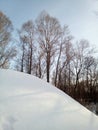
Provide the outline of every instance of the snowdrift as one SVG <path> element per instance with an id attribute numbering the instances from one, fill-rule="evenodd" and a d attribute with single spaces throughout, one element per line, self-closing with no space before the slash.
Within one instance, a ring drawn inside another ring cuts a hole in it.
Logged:
<path id="1" fill-rule="evenodd" d="M 26 74 L 9 70 L 0 70 L 0 130 L 98 130 L 98 117 L 89 111 L 77 102 L 67 95 L 51 85 L 47 83 L 36 77 Z"/>

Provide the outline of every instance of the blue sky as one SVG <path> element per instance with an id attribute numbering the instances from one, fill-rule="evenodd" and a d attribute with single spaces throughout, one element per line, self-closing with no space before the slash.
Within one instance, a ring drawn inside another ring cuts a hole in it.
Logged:
<path id="1" fill-rule="evenodd" d="M 98 10 L 98 1 L 96 0 L 0 0 L 0 10 L 6 14 L 10 19 L 12 22 L 15 28 L 18 29 L 20 28 L 22 24 L 28 20 L 35 20 L 40 13 L 41 11 L 45 10 L 51 15 L 57 18 L 59 18 L 58 19 L 62 25 L 65 24 L 69 25 L 69 30 L 70 28 L 71 33 L 75 38 L 77 40 L 84 38 L 82 39 L 88 39 L 93 47 L 94 44 L 97 48 L 98 50 L 98 16 L 96 16 L 94 12 L 97 10 Z"/>

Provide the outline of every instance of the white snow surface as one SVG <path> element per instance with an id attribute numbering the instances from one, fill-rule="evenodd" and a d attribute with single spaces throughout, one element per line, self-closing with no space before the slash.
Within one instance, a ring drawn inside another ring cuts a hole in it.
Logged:
<path id="1" fill-rule="evenodd" d="M 0 72 L 0 130 L 98 130 L 98 117 L 81 105 L 66 94 L 59 90 L 55 87 L 36 77 L 23 73 L 10 70 L 5 70 L 1 69 Z"/>

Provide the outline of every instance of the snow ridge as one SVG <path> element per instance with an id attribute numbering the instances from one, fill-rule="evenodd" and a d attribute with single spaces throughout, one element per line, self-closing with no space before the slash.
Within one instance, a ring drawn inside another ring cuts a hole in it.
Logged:
<path id="1" fill-rule="evenodd" d="M 67 95 L 51 85 L 40 79 L 31 75 L 25 74 L 23 73 L 10 70 L 5 70 L 1 69 L 0 72 L 0 130 L 52 130 L 98 130 L 98 117 L 91 112 L 89 111 L 77 102 Z"/>

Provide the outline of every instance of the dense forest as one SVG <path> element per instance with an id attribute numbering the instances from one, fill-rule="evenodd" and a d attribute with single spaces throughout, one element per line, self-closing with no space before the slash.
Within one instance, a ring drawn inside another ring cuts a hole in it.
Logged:
<path id="1" fill-rule="evenodd" d="M 9 18 L 2 12 L 0 12 L 0 68 L 8 68 L 34 75 L 40 78 L 44 79 L 74 98 L 75 99 L 84 105 L 92 102 L 96 104 L 98 101 L 98 60 L 96 56 L 96 51 L 94 47 L 92 47 L 87 39 L 81 39 L 77 42 L 74 37 L 70 32 L 69 28 L 66 24 L 62 26 L 57 18 L 50 16 L 46 11 L 42 11 L 36 19 L 35 21 L 31 20 L 26 21 L 21 27 L 21 28 L 16 30 L 17 32 L 17 36 L 13 35 L 11 34 L 13 34 L 15 30 Z"/>

